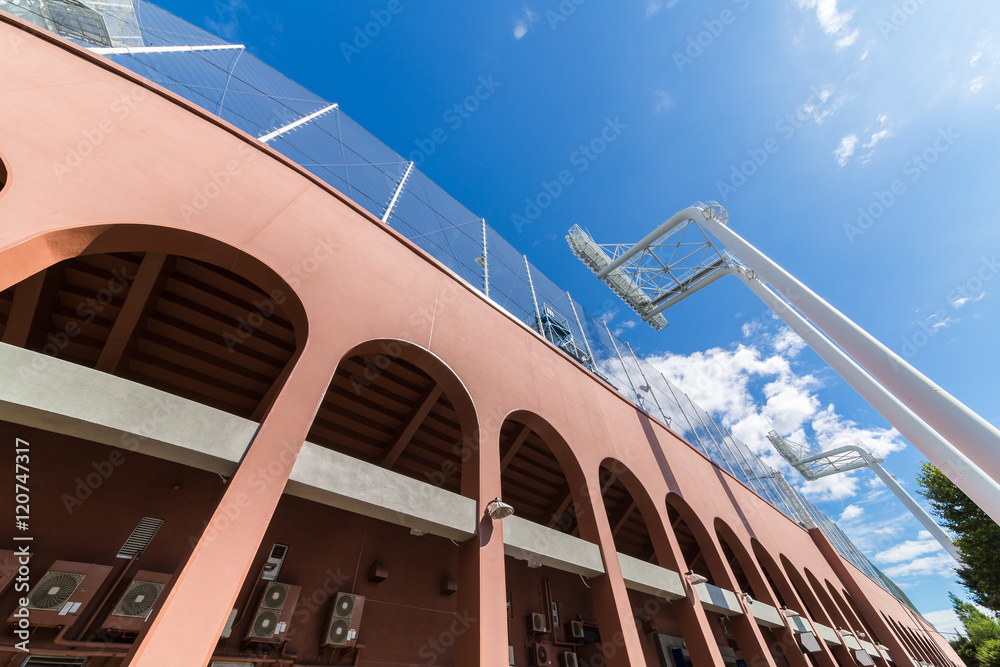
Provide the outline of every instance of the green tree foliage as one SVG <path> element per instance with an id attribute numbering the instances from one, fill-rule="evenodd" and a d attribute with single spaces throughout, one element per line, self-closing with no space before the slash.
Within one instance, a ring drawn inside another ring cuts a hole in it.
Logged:
<path id="1" fill-rule="evenodd" d="M 955 544 L 962 557 L 963 563 L 957 571 L 960 580 L 971 596 L 974 602 L 994 612 L 1000 611 L 1000 527 L 941 472 L 933 465 L 925 462 L 917 478 L 920 493 L 927 499 L 942 525 L 955 537 Z"/>
<path id="2" fill-rule="evenodd" d="M 953 647 L 968 667 L 1000 667 L 1000 624 L 996 619 L 992 618 L 970 603 L 964 602 L 951 594 L 952 604 L 965 629 L 967 636 L 961 636 L 957 639 L 950 642 Z"/>

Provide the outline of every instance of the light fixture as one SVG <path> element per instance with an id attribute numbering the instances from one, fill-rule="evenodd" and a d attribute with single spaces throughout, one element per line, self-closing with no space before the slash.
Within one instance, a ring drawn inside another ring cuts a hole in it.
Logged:
<path id="1" fill-rule="evenodd" d="M 741 597 L 742 597 L 745 602 L 750 605 L 752 605 L 755 601 L 752 597 L 748 592 L 743 592 Z"/>
<path id="2" fill-rule="evenodd" d="M 784 617 L 789 618 L 799 617 L 801 614 L 798 612 L 785 606 L 781 608 L 781 612 Z"/>
<path id="3" fill-rule="evenodd" d="M 689 584 L 694 585 L 702 584 L 708 582 L 707 577 L 696 573 L 693 570 L 685 573 L 685 578 Z"/>
<path id="4" fill-rule="evenodd" d="M 486 510 L 488 515 L 495 520 L 501 520 L 514 514 L 514 508 L 497 497 L 487 505 Z"/>
<path id="5" fill-rule="evenodd" d="M 651 389 L 650 385 L 642 385 L 638 388 L 642 391 L 648 393 L 650 393 Z"/>
<path id="6" fill-rule="evenodd" d="M 542 567 L 542 563 L 536 561 L 532 561 L 530 560 L 528 561 L 527 562 L 527 567 L 532 569 L 536 569 Z"/>
<path id="7" fill-rule="evenodd" d="M 418 536 L 423 536 L 427 534 L 427 532 L 418 528 L 411 528 L 410 531 L 410 535 L 420 537 Z"/>
<path id="8" fill-rule="evenodd" d="M 850 631 L 842 628 L 838 628 L 839 633 L 842 635 L 847 636 L 852 636 L 853 638 L 854 634 Z"/>
<path id="9" fill-rule="evenodd" d="M 861 639 L 864 639 L 868 636 L 866 634 L 862 632 L 858 632 L 857 635 L 857 637 Z"/>

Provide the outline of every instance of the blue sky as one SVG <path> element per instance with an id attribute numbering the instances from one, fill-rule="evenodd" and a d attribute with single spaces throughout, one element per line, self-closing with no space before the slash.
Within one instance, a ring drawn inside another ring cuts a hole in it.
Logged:
<path id="1" fill-rule="evenodd" d="M 257 56 L 342 109 L 396 151 L 418 161 L 422 170 L 529 256 L 536 266 L 624 335 L 740 437 L 764 454 L 768 420 L 796 439 L 825 445 L 859 436 L 887 458 L 886 466 L 912 493 L 921 457 L 816 357 L 767 316 L 761 303 L 735 279 L 725 279 L 666 313 L 671 326 L 659 334 L 638 323 L 570 253 L 563 237 L 573 223 L 586 227 L 599 242 L 633 242 L 692 201 L 719 200 L 729 209 L 731 227 L 993 424 L 1000 424 L 1000 404 L 996 392 L 1000 230 L 992 197 L 1000 180 L 1000 44 L 994 38 L 1000 19 L 993 2 L 922 0 L 859 3 L 842 0 L 620 0 L 538 0 L 490 3 L 431 3 L 426 0 L 266 3 L 255 0 L 162 0 L 160 6 L 248 48 Z M 802 487 L 903 588 L 932 621 L 947 621 L 947 590 L 958 590 L 946 558 L 868 471 Z M 531 224 L 517 224 L 527 205 L 566 169 L 574 178 Z M 591 160 L 578 151 L 611 126 L 616 139 Z M 479 89 L 481 99 L 472 113 L 453 110 Z M 368 42 L 356 35 L 378 17 L 384 24 Z"/>

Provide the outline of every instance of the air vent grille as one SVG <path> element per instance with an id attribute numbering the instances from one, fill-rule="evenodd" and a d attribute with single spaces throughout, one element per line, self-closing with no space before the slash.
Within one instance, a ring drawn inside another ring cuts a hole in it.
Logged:
<path id="1" fill-rule="evenodd" d="M 163 520 L 149 517 L 143 517 L 117 554 L 117 558 L 123 558 L 127 559 L 131 558 L 137 554 L 144 552 L 162 524 Z"/>
<path id="2" fill-rule="evenodd" d="M 57 611 L 68 601 L 84 579 L 85 575 L 81 574 L 50 571 L 39 582 L 30 593 L 28 609 L 48 611 Z"/>
<path id="3" fill-rule="evenodd" d="M 281 610 L 287 598 L 290 586 L 286 584 L 276 583 L 270 583 L 265 592 L 261 602 L 261 607 L 269 609 Z"/>
<path id="4" fill-rule="evenodd" d="M 21 663 L 21 667 L 83 667 L 87 664 L 88 658 L 84 657 L 58 656 L 31 656 Z"/>
<path id="5" fill-rule="evenodd" d="M 255 619 L 253 627 L 249 634 L 249 638 L 260 639 L 270 639 L 274 637 L 276 631 L 280 616 L 278 611 L 265 609 L 262 608 L 258 613 Z"/>

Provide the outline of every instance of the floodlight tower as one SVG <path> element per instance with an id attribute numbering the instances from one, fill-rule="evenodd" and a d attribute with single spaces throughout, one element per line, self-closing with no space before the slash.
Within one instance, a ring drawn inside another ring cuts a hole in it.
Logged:
<path id="1" fill-rule="evenodd" d="M 891 474 L 882 467 L 884 459 L 873 454 L 857 440 L 850 444 L 839 445 L 829 450 L 817 453 L 804 445 L 788 440 L 773 430 L 766 435 L 768 439 L 782 457 L 806 479 L 811 481 L 831 475 L 862 468 L 870 468 L 874 472 L 924 526 L 929 532 L 958 563 L 962 563 L 960 555 L 951 539 L 926 511 L 907 493 Z"/>
<path id="2" fill-rule="evenodd" d="M 575 225 L 566 237 L 573 252 L 647 322 L 658 330 L 667 325 L 662 312 L 726 275 L 735 275 L 744 283 L 899 432 L 996 521 L 1000 524 L 1000 431 L 952 397 L 730 229 L 725 208 L 714 202 L 698 203 L 677 213 L 636 244 L 598 245 L 586 231 Z"/>

